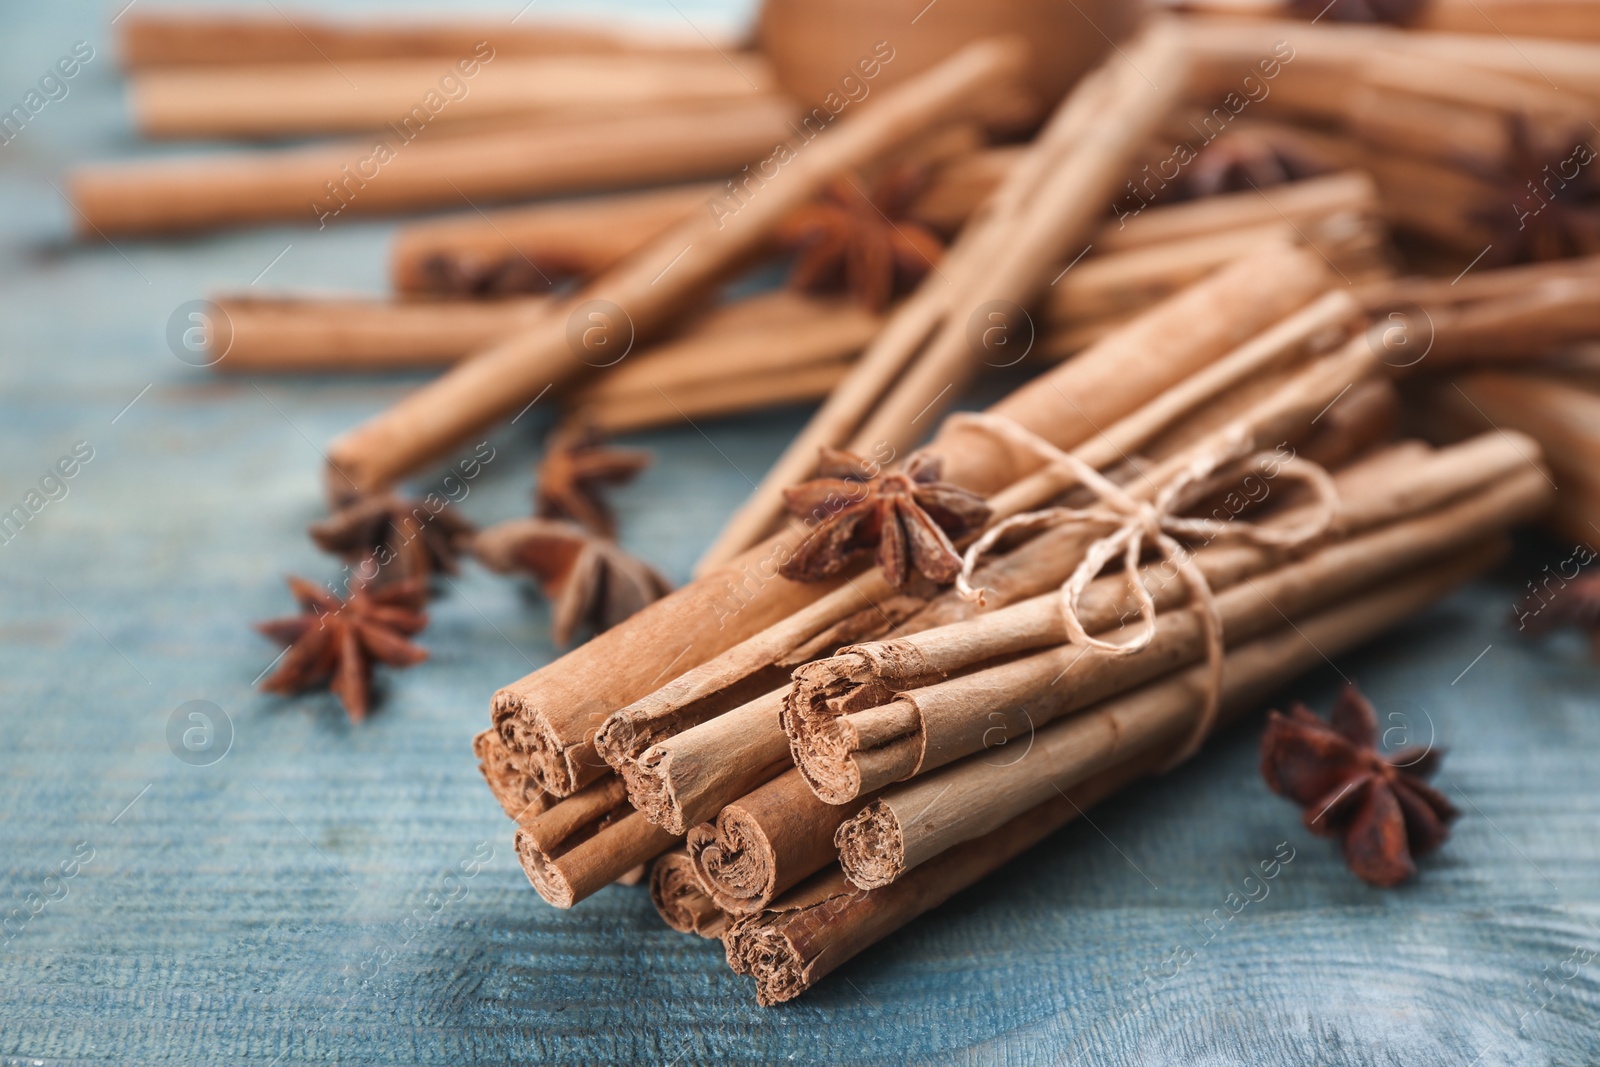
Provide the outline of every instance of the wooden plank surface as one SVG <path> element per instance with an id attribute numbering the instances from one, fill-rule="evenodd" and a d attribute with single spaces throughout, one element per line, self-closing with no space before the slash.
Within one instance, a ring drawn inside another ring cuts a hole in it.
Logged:
<path id="1" fill-rule="evenodd" d="M 387 226 L 268 230 L 187 242 L 68 246 L 69 210 L 50 184 L 71 161 L 137 154 L 119 105 L 106 24 L 120 3 L 11 6 L 0 42 L 7 103 L 80 39 L 98 56 L 0 155 L 0 511 L 18 502 L 81 440 L 94 456 L 0 554 L 0 917 L 37 895 L 58 897 L 0 943 L 0 1063 L 501 1063 L 918 1062 L 1120 1064 L 1585 1064 L 1600 1060 L 1600 807 L 1593 766 L 1600 739 L 1595 669 L 1577 638 L 1532 646 L 1504 622 L 1525 578 L 1567 557 L 1570 546 L 1529 538 L 1511 567 L 1295 688 L 1325 709 L 1342 674 L 1361 680 L 1381 708 L 1451 747 L 1441 784 L 1465 811 L 1452 841 L 1411 886 L 1383 893 L 1357 883 L 1256 775 L 1257 720 L 1220 738 L 1192 766 L 1108 807 L 863 956 L 794 1004 L 763 1011 L 711 944 L 667 932 L 640 889 L 610 888 L 569 914 L 542 905 L 515 866 L 508 824 L 479 781 L 469 749 L 494 687 L 553 657 L 544 605 L 475 569 L 435 605 L 428 665 L 387 679 L 382 707 L 364 728 L 348 727 L 330 697 L 288 703 L 251 690 L 275 652 L 247 623 L 288 610 L 282 575 L 338 576 L 300 533 L 320 512 L 318 447 L 403 392 L 414 380 L 218 380 L 173 358 L 164 335 L 173 309 L 212 288 L 319 285 L 379 291 Z M 625 542 L 678 578 L 802 421 L 796 412 L 643 434 L 659 465 L 618 496 Z M 463 506 L 480 523 L 524 512 L 542 412 L 490 438 L 497 454 Z M 231 748 L 210 767 L 183 763 L 168 744 L 168 720 L 189 700 L 215 703 L 232 726 Z M 1282 841 L 1296 855 L 1262 898 L 1209 936 L 1202 923 Z M 699 20 L 727 10 L 711 4 L 684 8 Z"/>

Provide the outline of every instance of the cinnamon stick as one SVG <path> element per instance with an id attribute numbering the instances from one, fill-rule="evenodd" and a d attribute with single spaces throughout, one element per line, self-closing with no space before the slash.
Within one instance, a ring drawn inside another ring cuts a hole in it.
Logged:
<path id="1" fill-rule="evenodd" d="M 494 796 L 508 816 L 515 821 L 539 815 L 554 805 L 557 798 L 543 791 L 514 765 L 506 748 L 493 730 L 485 730 L 474 736 L 473 751 L 479 762 L 479 769 Z"/>
<path id="2" fill-rule="evenodd" d="M 228 66 L 253 63 L 302 63 L 416 57 L 454 58 L 469 53 L 479 41 L 490 40 L 498 52 L 510 55 L 625 54 L 714 54 L 715 45 L 701 37 L 653 30 L 648 36 L 592 25 L 498 19 L 398 20 L 387 14 L 382 20 L 327 19 L 296 10 L 292 19 L 274 11 L 257 14 L 145 9 L 143 5 L 117 18 L 121 62 L 129 69 L 181 66 Z"/>
<path id="3" fill-rule="evenodd" d="M 774 98 L 754 97 L 725 105 L 691 105 L 671 113 L 590 121 L 557 121 L 404 139 L 394 134 L 330 145 L 88 165 L 69 173 L 68 186 L 81 236 L 156 235 L 279 221 L 327 226 L 352 216 L 459 206 L 648 182 L 682 181 L 731 171 L 788 135 L 792 106 Z"/>
<path id="4" fill-rule="evenodd" d="M 834 833 L 868 801 L 845 805 L 824 804 L 813 794 L 797 770 L 790 770 L 722 809 L 714 821 L 690 828 L 685 845 L 699 880 L 717 906 L 732 917 L 762 910 L 781 894 L 838 858 Z"/>
<path id="5" fill-rule="evenodd" d="M 1600 514 L 1600 393 L 1558 376 L 1524 373 L 1479 372 L 1432 384 L 1416 397 L 1418 414 L 1447 431 L 1479 432 L 1485 429 L 1525 434 L 1537 441 L 1558 490 L 1549 521 L 1562 535 L 1583 543 L 1593 542 Z"/>
<path id="6" fill-rule="evenodd" d="M 210 367 L 227 373 L 289 373 L 430 368 L 458 361 L 463 351 L 530 327 L 550 312 L 551 300 L 539 296 L 498 301 L 394 301 L 365 298 L 317 298 L 220 295 L 213 300 L 218 320 L 209 337 Z"/>
<path id="7" fill-rule="evenodd" d="M 678 848 L 658 856 L 650 868 L 649 885 L 652 902 L 667 925 L 678 932 L 695 934 L 705 938 L 718 938 L 727 926 L 728 914 L 717 906 L 701 884 L 686 849 Z"/>
<path id="8" fill-rule="evenodd" d="M 520 820 L 515 837 L 515 850 L 530 882 L 547 902 L 566 909 L 671 848 L 679 839 L 645 820 L 627 804 L 625 788 L 619 779 L 606 776 L 534 817 Z"/>
<path id="9" fill-rule="evenodd" d="M 433 125 L 544 117 L 598 119 L 669 112 L 684 105 L 731 102 L 775 92 L 772 71 L 762 58 L 751 53 L 706 51 L 680 55 L 576 54 L 524 58 L 501 56 L 486 37 L 450 58 L 346 60 L 336 67 L 320 56 L 300 63 L 154 69 L 134 74 L 127 90 L 138 131 L 148 138 L 278 138 L 385 131 L 402 138 Z"/>
<path id="10" fill-rule="evenodd" d="M 730 967 L 756 979 L 758 1000 L 764 1007 L 794 998 L 848 959 L 984 877 L 1078 816 L 1082 810 L 1160 765 L 1159 759 L 1124 764 L 1065 797 L 1057 796 L 988 835 L 950 849 L 882 889 L 862 890 L 848 882 L 841 871 L 826 871 L 798 887 L 763 911 L 732 923 L 723 935 Z M 1257 685 L 1239 687 L 1224 706 L 1225 716 L 1233 718 L 1303 671 L 1366 640 L 1428 604 L 1484 568 L 1484 555 L 1449 561 L 1302 621 L 1253 649 L 1257 662 L 1265 665 Z"/>
<path id="11" fill-rule="evenodd" d="M 1001 83 L 1014 57 L 1014 46 L 993 41 L 975 43 L 931 70 L 898 84 L 803 147 L 779 146 L 787 162 L 740 206 L 692 216 L 569 299 L 545 327 L 502 341 L 331 444 L 329 464 L 340 472 L 336 482 L 370 492 L 389 485 L 471 434 L 529 404 L 545 389 L 585 371 L 584 326 L 596 321 L 582 309 L 605 308 L 601 330 L 620 330 L 624 318 L 635 334 L 646 337 L 664 327 L 685 300 L 704 290 L 760 245 L 778 223 L 837 174 L 893 151 L 909 138 L 974 106 L 974 96 Z M 578 321 L 576 350 L 567 333 L 571 321 Z"/>

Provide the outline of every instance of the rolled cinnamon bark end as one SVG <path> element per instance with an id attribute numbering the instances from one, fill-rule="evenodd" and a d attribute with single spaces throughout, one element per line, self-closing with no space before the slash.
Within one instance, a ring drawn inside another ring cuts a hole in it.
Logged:
<path id="1" fill-rule="evenodd" d="M 725 806 L 781 774 L 791 765 L 788 740 L 778 720 L 787 687 L 654 744 L 636 759 L 624 764 L 623 774 L 631 801 L 649 820 L 676 834 L 713 818 Z"/>
<path id="2" fill-rule="evenodd" d="M 870 889 L 888 885 L 906 870 L 904 837 L 893 809 L 880 800 L 867 806 L 853 818 L 840 825 L 835 837 L 835 844 L 839 851 L 841 865 L 850 881 L 859 887 Z"/>
<path id="3" fill-rule="evenodd" d="M 700 882 L 686 849 L 680 848 L 660 855 L 651 866 L 649 880 L 651 899 L 662 919 L 671 928 L 682 933 L 691 933 L 706 938 L 719 938 L 728 923 L 728 915 L 717 906 Z"/>
<path id="4" fill-rule="evenodd" d="M 792 713 L 785 720 L 796 767 L 820 800 L 833 805 L 847 805 L 857 798 L 915 773 L 922 761 L 924 738 L 920 713 L 914 704 L 897 700 L 849 714 L 838 713 L 846 701 L 804 701 L 797 697 L 791 700 Z M 854 689 L 850 695 L 867 704 L 881 691 L 870 685 Z M 810 674 L 825 674 L 826 668 Z"/>
<path id="5" fill-rule="evenodd" d="M 796 770 L 791 770 L 723 809 L 714 822 L 691 828 L 685 843 L 696 873 L 716 904 L 730 914 L 744 914 L 766 907 L 774 898 L 833 861 L 835 855 L 834 836 L 840 824 L 858 811 L 862 803 L 837 807 L 818 800 Z"/>
<path id="6" fill-rule="evenodd" d="M 537 783 L 517 766 L 497 734 L 491 729 L 480 732 L 474 739 L 473 750 L 479 761 L 479 768 L 491 792 L 509 817 L 518 821 L 542 814 L 555 804 L 556 798 L 539 787 Z"/>
<path id="7" fill-rule="evenodd" d="M 570 907 L 671 848 L 680 839 L 651 824 L 627 805 L 620 782 L 609 780 L 573 797 L 533 820 L 521 824 L 515 837 L 515 849 L 529 881 L 545 900 L 558 908 Z M 603 805 L 586 803 L 603 797 L 616 800 L 593 818 L 582 818 Z M 565 808 L 574 801 L 584 801 L 578 818 L 569 818 Z"/>

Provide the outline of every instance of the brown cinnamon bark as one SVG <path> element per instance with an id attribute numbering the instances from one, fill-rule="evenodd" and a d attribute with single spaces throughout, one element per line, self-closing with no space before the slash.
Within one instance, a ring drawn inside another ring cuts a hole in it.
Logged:
<path id="1" fill-rule="evenodd" d="M 645 820 L 627 804 L 625 788 L 620 780 L 610 776 L 594 783 L 536 816 L 519 822 L 514 847 L 529 881 L 545 900 L 558 908 L 568 908 L 672 847 L 679 839 Z"/>
<path id="2" fill-rule="evenodd" d="M 576 54 L 523 58 L 499 55 L 486 39 L 451 58 L 350 60 L 335 67 L 321 56 L 301 63 L 155 69 L 134 74 L 127 86 L 131 109 L 140 132 L 150 138 L 241 139 L 407 131 L 436 125 L 546 118 L 596 120 L 671 111 L 684 105 L 728 102 L 776 92 L 772 72 L 764 59 L 754 53 L 691 53 L 682 55 Z M 423 106 L 425 95 L 443 101 L 445 88 L 453 94 L 436 111 Z"/>
<path id="3" fill-rule="evenodd" d="M 681 847 L 660 855 L 651 866 L 649 876 L 650 896 L 659 914 L 669 927 L 681 933 L 692 933 L 708 939 L 720 937 L 728 922 L 728 916 L 711 898 L 699 881 L 687 851 Z"/>
<path id="4" fill-rule="evenodd" d="M 699 880 L 717 906 L 733 917 L 761 910 L 782 893 L 837 859 L 834 832 L 867 802 L 867 797 L 852 805 L 827 805 L 814 796 L 796 770 L 790 770 L 722 809 L 715 820 L 690 828 L 685 844 Z"/>
<path id="5" fill-rule="evenodd" d="M 260 14 L 149 10 L 139 7 L 116 19 L 120 58 L 127 69 L 180 66 L 232 66 L 237 64 L 310 62 L 415 57 L 459 58 L 487 39 L 497 51 L 510 55 L 619 54 L 714 54 L 714 46 L 701 37 L 653 30 L 648 37 L 601 27 L 528 20 L 514 24 L 504 19 L 396 20 L 386 15 L 382 20 L 325 19 L 296 10 L 292 21 L 271 11 Z M 731 42 L 723 41 L 723 48 L 737 47 Z"/>
<path id="6" fill-rule="evenodd" d="M 541 789 L 515 766 L 497 734 L 492 729 L 483 731 L 475 736 L 473 744 L 474 753 L 479 761 L 479 769 L 496 799 L 510 818 L 517 821 L 536 816 L 546 811 L 556 803 L 557 799 Z"/>
<path id="7" fill-rule="evenodd" d="M 1480 372 L 1465 375 L 1418 390 L 1413 400 L 1417 414 L 1430 424 L 1429 428 L 1447 433 L 1520 431 L 1538 442 L 1539 452 L 1525 446 L 1531 464 L 1541 453 L 1553 472 L 1553 485 L 1559 487 L 1549 521 L 1564 537 L 1591 544 L 1600 525 L 1600 398 L 1600 393 L 1579 383 L 1553 375 Z"/>
<path id="8" fill-rule="evenodd" d="M 276 297 L 222 295 L 213 300 L 219 316 L 208 342 L 213 369 L 229 373 L 289 373 L 430 368 L 458 361 L 466 350 L 529 327 L 550 312 L 551 301 L 538 296 L 499 301 L 390 301 L 381 299 Z"/>
<path id="9" fill-rule="evenodd" d="M 788 135 L 792 104 L 760 97 L 727 105 L 688 105 L 671 113 L 591 120 L 525 122 L 476 131 L 447 131 L 405 142 L 394 136 L 380 149 L 381 137 L 336 144 L 155 160 L 95 164 L 76 169 L 67 178 L 81 236 L 156 235 L 283 220 L 326 227 L 351 216 L 492 203 L 513 199 L 650 182 L 684 181 L 732 171 Z"/>
<path id="10" fill-rule="evenodd" d="M 841 871 L 826 871 L 803 883 L 765 910 L 733 922 L 722 936 L 731 968 L 756 979 L 758 1000 L 764 1007 L 794 998 L 848 959 L 979 880 L 1076 817 L 1081 811 L 1159 766 L 1161 761 L 1145 758 L 1108 772 L 1066 797 L 1056 797 L 985 836 L 950 849 L 882 889 L 863 890 L 851 884 Z M 1302 671 L 1356 645 L 1420 609 L 1482 569 L 1482 556 L 1445 562 L 1418 575 L 1305 620 L 1279 636 L 1280 645 L 1261 657 L 1274 668 L 1260 686 L 1236 693 L 1224 709 L 1226 716 L 1237 716 Z"/>

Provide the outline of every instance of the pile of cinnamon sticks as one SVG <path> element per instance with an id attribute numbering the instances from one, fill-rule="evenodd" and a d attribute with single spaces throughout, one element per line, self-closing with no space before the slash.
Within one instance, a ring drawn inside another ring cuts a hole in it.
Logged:
<path id="1" fill-rule="evenodd" d="M 389 262 L 392 296 L 217 296 L 211 363 L 223 373 L 431 370 L 438 376 L 329 446 L 329 502 L 358 510 L 549 396 L 572 422 L 611 433 L 822 399 L 809 424 L 710 545 L 696 579 L 626 619 L 597 565 L 562 596 L 610 629 L 496 694 L 474 749 L 534 889 L 559 908 L 647 874 L 656 908 L 672 928 L 715 939 L 764 1004 L 782 1002 L 1116 792 L 1204 752 L 1205 740 L 1310 667 L 1415 613 L 1499 559 L 1508 527 L 1550 515 L 1572 537 L 1600 522 L 1599 330 L 1600 238 L 1590 197 L 1600 45 L 1545 39 L 1567 25 L 1518 23 L 1520 67 L 1451 0 L 1413 6 L 1407 28 L 1312 21 L 1298 4 L 1253 2 L 1175 4 L 1198 14 L 1154 18 L 1083 79 L 1025 142 L 985 126 L 991 100 L 1015 93 L 1021 42 L 981 40 L 838 115 L 805 111 L 782 93 L 760 55 L 725 43 L 641 41 L 606 31 L 441 24 L 401 29 L 128 12 L 122 24 L 138 125 L 149 137 L 339 138 L 301 146 L 85 168 L 69 182 L 87 233 L 165 234 L 291 218 L 322 228 L 361 213 L 459 209 L 459 215 L 401 226 Z M 980 374 L 1017 368 L 1033 376 L 984 412 L 944 416 Z M 536 518 L 473 541 L 486 566 L 539 571 L 517 553 Z M 752 270 L 791 261 L 791 289 L 750 293 Z M 586 199 L 491 206 L 563 192 Z"/>

